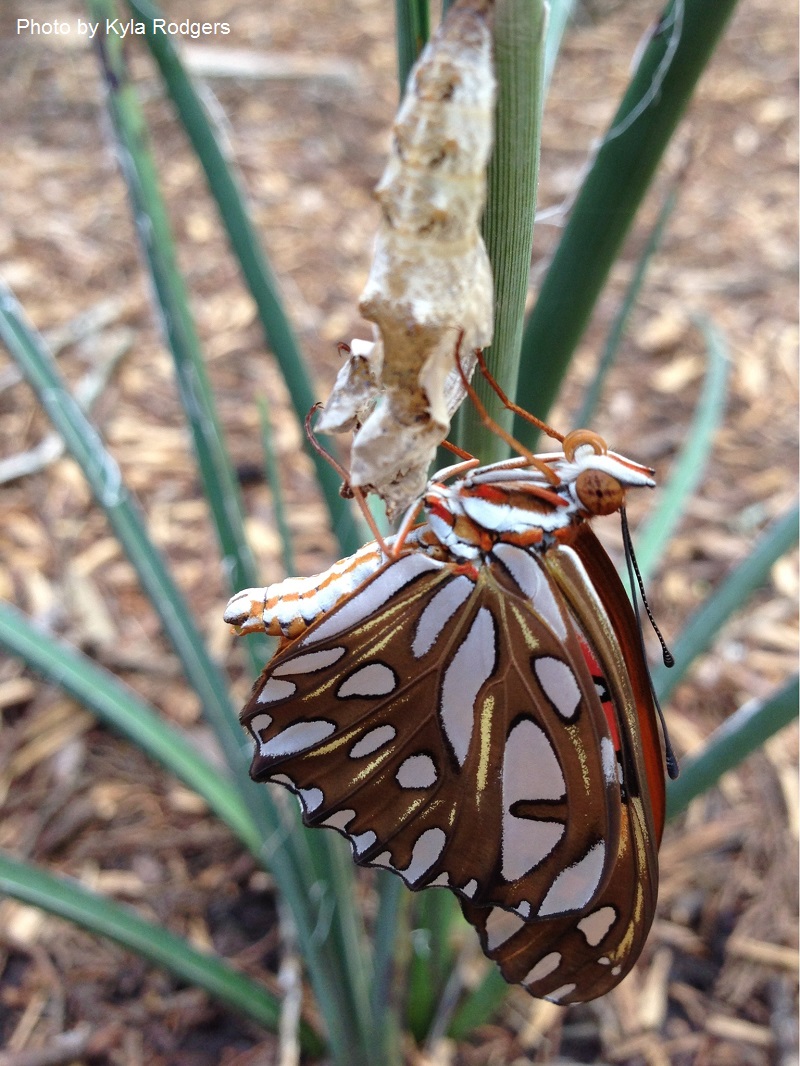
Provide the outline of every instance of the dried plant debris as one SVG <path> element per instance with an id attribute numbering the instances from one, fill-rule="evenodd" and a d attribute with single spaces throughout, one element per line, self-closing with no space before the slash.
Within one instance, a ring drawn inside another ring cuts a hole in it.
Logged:
<path id="1" fill-rule="evenodd" d="M 389 162 L 375 191 L 382 213 L 371 271 L 359 304 L 362 314 L 375 324 L 375 345 L 355 344 L 348 363 L 341 371 L 318 428 L 331 432 L 356 429 L 351 456 L 351 483 L 381 495 L 391 518 L 421 494 L 435 449 L 448 433 L 450 418 L 465 395 L 455 367 L 455 351 L 462 331 L 461 354 L 468 373 L 474 368 L 474 350 L 492 343 L 493 283 L 488 257 L 479 229 L 486 193 L 486 168 L 492 146 L 495 96 L 490 19 L 494 0 L 458 0 L 412 70 L 394 126 L 393 144 Z"/>

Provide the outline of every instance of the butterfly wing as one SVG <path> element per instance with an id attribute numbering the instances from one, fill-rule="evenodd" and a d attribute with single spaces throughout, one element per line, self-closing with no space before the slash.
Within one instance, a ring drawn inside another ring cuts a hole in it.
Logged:
<path id="1" fill-rule="evenodd" d="M 641 798 L 648 846 L 656 857 L 663 831 L 665 816 L 665 762 L 662 738 L 652 694 L 648 667 L 644 658 L 638 625 L 625 590 L 609 557 L 589 526 L 584 523 L 577 527 L 571 545 L 545 554 L 544 563 L 562 593 L 602 668 L 611 694 L 615 720 L 620 733 L 619 748 L 624 762 L 625 790 L 628 795 Z"/>
<path id="2" fill-rule="evenodd" d="M 615 864 L 605 886 L 580 914 L 526 921 L 498 908 L 477 907 L 462 901 L 464 915 L 477 931 L 485 954 L 497 963 L 505 980 L 511 983 L 520 983 L 534 996 L 562 1004 L 587 1001 L 605 994 L 618 984 L 634 965 L 646 941 L 656 903 L 657 877 L 646 844 L 646 819 L 639 798 L 626 801 Z"/>
<path id="3" fill-rule="evenodd" d="M 581 525 L 571 546 L 552 549 L 543 556 L 544 565 L 565 598 L 589 668 L 604 698 L 604 708 L 612 724 L 621 781 L 619 843 L 610 874 L 603 887 L 580 913 L 549 917 L 538 914 L 525 923 L 504 911 L 462 903 L 463 914 L 477 929 L 484 952 L 498 964 L 506 981 L 523 984 L 531 994 L 561 1003 L 581 1002 L 603 995 L 620 982 L 636 961 L 645 942 L 655 912 L 658 874 L 658 846 L 663 826 L 665 786 L 660 734 L 632 610 L 610 560 L 589 527 Z"/>
<path id="4" fill-rule="evenodd" d="M 412 889 L 443 885 L 483 907 L 495 906 L 521 915 L 580 912 L 609 880 L 619 848 L 621 806 L 613 739 L 564 599 L 534 552 L 499 544 L 489 563 L 478 567 L 435 560 L 416 550 L 390 562 L 273 658 L 257 683 L 241 718 L 257 744 L 251 776 L 281 783 L 299 795 L 306 825 L 335 828 L 349 838 L 357 862 L 398 872 Z"/>

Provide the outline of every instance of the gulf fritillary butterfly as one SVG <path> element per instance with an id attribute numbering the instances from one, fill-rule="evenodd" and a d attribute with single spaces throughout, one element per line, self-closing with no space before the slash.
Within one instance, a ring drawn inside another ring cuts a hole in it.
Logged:
<path id="1" fill-rule="evenodd" d="M 350 841 L 357 864 L 392 870 L 413 890 L 442 885 L 457 893 L 466 917 L 507 981 L 521 984 L 533 995 L 561 1003 L 585 1001 L 610 991 L 632 967 L 644 943 L 656 908 L 658 851 L 666 807 L 661 737 L 633 612 L 612 564 L 585 520 L 621 509 L 627 488 L 653 487 L 653 471 L 610 451 L 597 435 L 579 430 L 563 440 L 563 451 L 509 460 L 473 470 L 447 484 L 468 462 L 434 475 L 422 500 L 424 521 L 381 544 L 371 543 L 316 577 L 291 579 L 233 596 L 224 615 L 239 633 L 262 631 L 284 638 L 253 690 L 240 719 L 256 743 L 251 777 L 282 784 L 299 796 L 305 826 L 335 828 Z"/>

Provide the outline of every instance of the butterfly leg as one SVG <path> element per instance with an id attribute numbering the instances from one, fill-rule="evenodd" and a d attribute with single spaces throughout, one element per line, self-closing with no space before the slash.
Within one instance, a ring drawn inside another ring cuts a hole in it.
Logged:
<path id="1" fill-rule="evenodd" d="M 395 553 L 388 548 L 384 539 L 367 504 L 363 491 L 350 483 L 348 471 L 319 443 L 311 425 L 311 419 L 315 410 L 323 406 L 318 403 L 313 406 L 306 416 L 304 424 L 307 437 L 313 448 L 329 463 L 342 479 L 341 495 L 345 498 L 355 499 L 377 543 L 386 557 Z"/>
<path id="2" fill-rule="evenodd" d="M 539 429 L 553 439 L 563 443 L 564 436 L 513 401 L 511 401 L 489 370 L 481 350 L 476 349 L 476 353 L 479 367 L 485 379 L 507 409 L 511 411 Z"/>
<path id="3" fill-rule="evenodd" d="M 463 330 L 456 345 L 456 366 L 464 387 L 484 425 L 495 433 L 502 439 L 515 451 L 525 459 L 527 465 L 531 466 L 538 470 L 554 485 L 558 485 L 558 477 L 548 465 L 544 463 L 503 427 L 492 419 L 474 388 L 468 380 L 461 359 L 461 344 L 463 337 Z M 505 404 L 508 400 L 491 378 L 487 379 Z M 560 436 L 554 433 L 555 438 L 561 440 Z M 550 427 L 545 427 L 548 432 Z"/>

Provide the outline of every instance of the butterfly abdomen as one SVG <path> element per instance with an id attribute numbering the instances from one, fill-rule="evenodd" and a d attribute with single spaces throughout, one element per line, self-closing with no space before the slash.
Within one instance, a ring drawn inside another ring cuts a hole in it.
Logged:
<path id="1" fill-rule="evenodd" d="M 320 574 L 307 577 L 289 578 L 266 587 L 245 589 L 230 599 L 223 618 L 236 628 L 238 634 L 261 631 L 273 636 L 297 637 L 318 618 L 329 611 L 357 588 L 387 560 L 376 542 L 371 542 L 352 555 L 337 562 Z"/>

